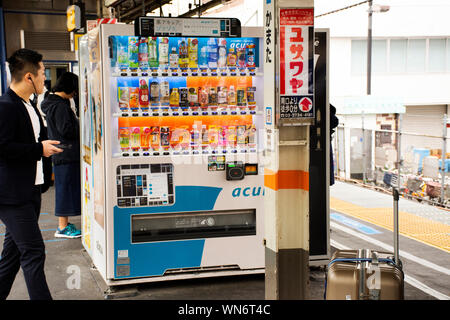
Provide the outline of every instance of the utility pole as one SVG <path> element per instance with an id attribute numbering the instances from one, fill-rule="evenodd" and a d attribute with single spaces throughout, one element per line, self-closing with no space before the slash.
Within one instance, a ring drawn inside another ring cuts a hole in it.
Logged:
<path id="1" fill-rule="evenodd" d="M 368 16 L 368 26 L 367 47 L 367 95 L 371 95 L 371 72 L 372 52 L 372 15 L 373 9 L 372 4 L 372 0 L 367 1 L 369 5 Z"/>
<path id="2" fill-rule="evenodd" d="M 312 63 L 314 54 L 314 0 L 272 0 L 264 2 L 264 74 L 265 138 L 266 142 L 264 171 L 265 201 L 265 295 L 266 299 L 292 300 L 307 299 L 309 295 L 309 182 L 310 126 L 314 121 L 314 68 Z M 289 53 L 297 48 L 304 48 L 302 56 Z M 301 66 L 301 70 L 295 66 Z"/>

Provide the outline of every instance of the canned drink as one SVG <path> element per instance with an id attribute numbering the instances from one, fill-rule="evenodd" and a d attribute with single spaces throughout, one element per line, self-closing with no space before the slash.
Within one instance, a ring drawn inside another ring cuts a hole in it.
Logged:
<path id="1" fill-rule="evenodd" d="M 247 64 L 246 57 L 246 49 L 244 48 L 237 48 L 237 64 L 239 68 L 245 68 Z"/>
<path id="2" fill-rule="evenodd" d="M 216 107 L 218 103 L 218 95 L 215 87 L 211 87 L 210 90 L 209 94 L 209 98 L 208 102 L 209 106 L 214 106 Z"/>
<path id="3" fill-rule="evenodd" d="M 237 145 L 242 147 L 246 145 L 247 142 L 246 127 L 245 125 L 241 125 L 237 126 Z"/>
<path id="4" fill-rule="evenodd" d="M 238 87 L 237 90 L 237 106 L 246 106 L 246 99 L 245 89 L 242 87 Z"/>
<path id="5" fill-rule="evenodd" d="M 247 87 L 247 102 L 249 106 L 252 106 L 256 105 L 255 96 L 256 88 L 254 87 Z"/>
<path id="6" fill-rule="evenodd" d="M 170 127 L 161 127 L 160 130 L 160 145 L 166 150 L 168 150 L 170 146 Z"/>

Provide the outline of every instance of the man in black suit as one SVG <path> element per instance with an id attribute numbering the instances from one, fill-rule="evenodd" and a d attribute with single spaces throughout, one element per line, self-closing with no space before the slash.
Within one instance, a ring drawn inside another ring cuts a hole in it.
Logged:
<path id="1" fill-rule="evenodd" d="M 45 247 L 38 223 L 41 203 L 41 194 L 40 185 L 44 183 L 42 164 L 42 158 L 64 151 L 54 146 L 60 141 L 47 140 L 43 123 L 38 111 L 30 102 L 29 98 L 34 93 L 39 95 L 43 91 L 45 76 L 45 70 L 42 60 L 42 55 L 32 50 L 21 49 L 13 53 L 8 60 L 12 81 L 9 89 L 0 99 L 0 220 L 6 225 L 6 232 L 0 262 L 0 300 L 4 300 L 9 294 L 18 270 L 22 267 L 29 295 L 31 300 L 47 300 L 52 299 L 46 280 L 44 272 L 45 254 Z"/>

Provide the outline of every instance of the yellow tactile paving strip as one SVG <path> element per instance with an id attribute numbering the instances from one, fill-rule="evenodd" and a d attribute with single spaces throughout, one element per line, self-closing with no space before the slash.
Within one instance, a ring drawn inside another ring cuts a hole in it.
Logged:
<path id="1" fill-rule="evenodd" d="M 399 215 L 399 231 L 401 235 L 405 236 L 424 243 L 445 251 L 450 253 L 450 226 L 406 212 L 400 210 Z M 330 208 L 337 211 L 371 223 L 378 226 L 393 231 L 393 208 L 368 208 L 356 205 L 336 198 L 330 197 Z"/>

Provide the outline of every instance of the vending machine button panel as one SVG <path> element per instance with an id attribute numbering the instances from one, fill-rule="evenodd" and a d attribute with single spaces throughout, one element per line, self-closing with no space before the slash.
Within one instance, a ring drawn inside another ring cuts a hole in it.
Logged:
<path id="1" fill-rule="evenodd" d="M 151 206 L 170 205 L 174 203 L 175 199 L 173 183 L 173 164 L 165 164 L 139 164 L 137 165 L 126 165 L 118 166 L 116 179 L 117 183 L 117 205 L 120 207 L 132 207 Z"/>

